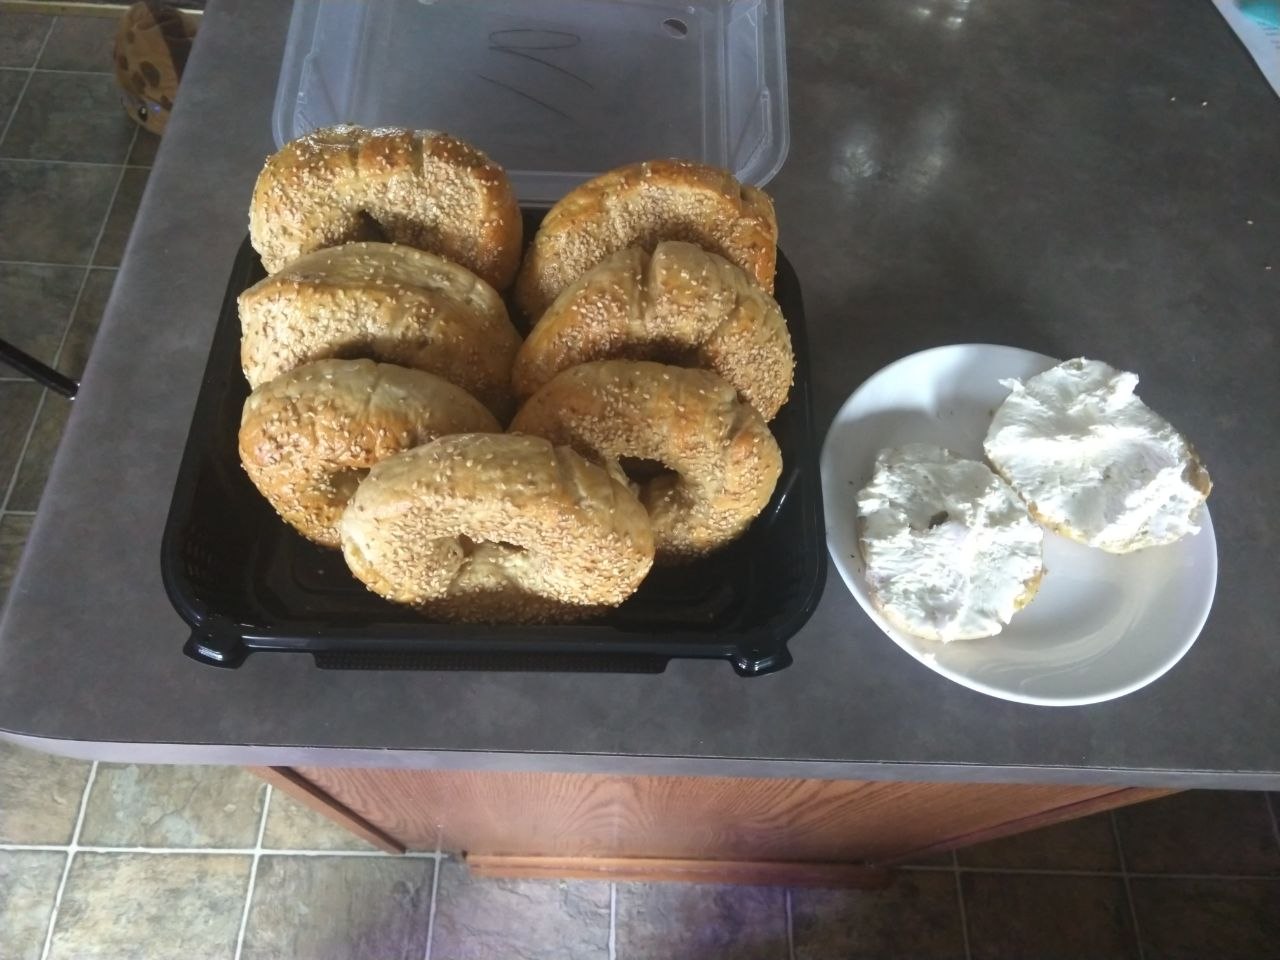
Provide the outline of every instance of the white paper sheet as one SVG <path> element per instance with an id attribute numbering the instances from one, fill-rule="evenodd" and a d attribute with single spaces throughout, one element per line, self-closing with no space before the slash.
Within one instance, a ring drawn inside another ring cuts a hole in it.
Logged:
<path id="1" fill-rule="evenodd" d="M 1260 21 L 1238 7 L 1236 0 L 1212 0 L 1247 49 L 1276 93 L 1280 96 L 1280 29 Z"/>

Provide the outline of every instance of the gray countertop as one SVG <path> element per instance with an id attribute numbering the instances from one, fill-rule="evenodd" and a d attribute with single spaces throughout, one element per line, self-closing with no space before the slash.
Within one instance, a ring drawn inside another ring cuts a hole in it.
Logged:
<path id="1" fill-rule="evenodd" d="M 1221 573 L 1214 613 L 1186 660 L 1153 685 L 1120 700 L 1086 708 L 1041 709 L 985 698 L 925 670 L 876 631 L 832 571 L 820 609 L 792 644 L 795 666 L 769 677 L 742 681 L 722 662 L 674 662 L 662 676 L 324 672 L 305 657 L 256 655 L 236 672 L 200 666 L 180 655 L 186 632 L 160 584 L 160 534 L 229 267 L 244 233 L 251 186 L 271 142 L 269 117 L 289 5 L 231 0 L 211 4 L 0 628 L 0 730 L 13 739 L 74 756 L 157 761 L 338 764 L 1171 785 L 1280 787 L 1280 593 L 1275 584 L 1277 433 L 1276 331 L 1280 286 L 1280 104 L 1207 0 L 1106 4 L 1013 0 L 868 0 L 857 5 L 788 0 L 792 141 L 788 162 L 772 185 L 787 251 L 802 278 L 814 350 L 817 423 L 825 426 L 847 393 L 889 360 L 946 342 L 1006 342 L 1057 356 L 1089 354 L 1142 374 L 1142 396 L 1194 439 L 1212 470 Z"/>

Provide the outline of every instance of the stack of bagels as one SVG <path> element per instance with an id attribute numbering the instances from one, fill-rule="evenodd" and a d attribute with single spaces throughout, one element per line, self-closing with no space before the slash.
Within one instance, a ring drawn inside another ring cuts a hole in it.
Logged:
<path id="1" fill-rule="evenodd" d="M 520 211 L 505 171 L 467 143 L 437 132 L 340 126 L 318 130 L 269 157 L 254 189 L 250 237 L 269 275 L 241 294 L 242 366 L 252 391 L 243 408 L 238 451 L 249 478 L 284 520 L 313 542 L 341 550 L 353 574 L 377 594 L 440 619 L 491 622 L 565 621 L 595 615 L 620 604 L 637 589 L 654 563 L 683 562 L 710 554 L 741 535 L 768 503 L 782 469 L 780 450 L 767 425 L 788 398 L 794 363 L 788 328 L 772 294 L 777 228 L 770 200 L 721 170 L 676 160 L 641 163 L 609 172 L 573 190 L 549 211 L 524 256 Z M 502 294 L 509 289 L 521 330 L 513 323 Z"/>

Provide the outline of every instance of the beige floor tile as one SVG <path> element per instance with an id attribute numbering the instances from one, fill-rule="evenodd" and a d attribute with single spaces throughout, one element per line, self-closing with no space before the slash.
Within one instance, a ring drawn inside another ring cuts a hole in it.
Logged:
<path id="1" fill-rule="evenodd" d="M 47 391 L 34 423 L 10 495 L 8 509 L 22 511 L 36 511 L 70 412 L 72 401 L 53 391 Z"/>
<path id="2" fill-rule="evenodd" d="M 22 844 L 65 844 L 70 841 L 90 766 L 84 762 L 31 751 L 0 741 L 0 842 Z"/>
<path id="3" fill-rule="evenodd" d="M 634 960 L 688 960 L 692 958 L 713 958 L 717 960 L 785 960 L 789 957 L 785 897 L 783 888 L 669 883 L 665 884 L 618 884 L 617 890 L 616 943 L 618 956 Z"/>
<path id="4" fill-rule="evenodd" d="M 133 143 L 134 127 L 120 103 L 120 91 L 110 74 L 50 73 L 36 70 L 14 112 L 8 130 L 0 144 L 0 154 L 6 157 L 115 164 L 124 162 Z"/>
<path id="5" fill-rule="evenodd" d="M 1131 881 L 1133 901 L 1142 940 L 1145 960 L 1187 960 L 1205 958 L 1216 960 L 1254 960 L 1280 956 L 1280 879 L 1238 881 L 1135 878 Z"/>
<path id="6" fill-rule="evenodd" d="M 0 18 L 0 67 L 28 67 L 34 64 L 41 47 L 53 24 L 53 18 L 38 14 L 5 12 Z"/>
<path id="7" fill-rule="evenodd" d="M 431 954 L 433 960 L 490 960 L 494 958 L 519 958 L 525 960 L 604 960 L 608 957 L 610 898 L 609 884 L 603 882 L 534 880 L 484 880 L 471 877 L 464 865 L 448 860 L 441 867 Z"/>
<path id="8" fill-rule="evenodd" d="M 8 960 L 36 960 L 40 957 L 66 855 L 61 852 L 29 851 L 0 851 L 0 956 Z"/>
<path id="9" fill-rule="evenodd" d="M 37 409 L 43 388 L 33 382 L 19 381 L 0 382 L 0 498 L 6 489 L 20 458 Z"/>
<path id="10" fill-rule="evenodd" d="M 972 960 L 1021 960 L 1025 958 L 1078 958 L 1092 960 L 1127 960 L 1137 955 L 1137 943 L 1122 879 L 1109 877 L 979 873 L 963 874 L 962 883 Z"/>
<path id="11" fill-rule="evenodd" d="M 149 168 L 131 167 L 126 169 L 121 180 L 118 192 L 112 205 L 104 227 L 99 246 L 94 258 L 94 263 L 100 266 L 119 266 L 150 174 Z"/>
<path id="12" fill-rule="evenodd" d="M 0 128 L 9 121 L 11 115 L 26 84 L 28 74 L 24 71 L 18 70 L 6 70 L 0 69 Z"/>
<path id="13" fill-rule="evenodd" d="M 54 24 L 38 64 L 41 69 L 87 71 L 110 73 L 114 71 L 113 44 L 121 20 L 116 17 L 74 16 L 59 16 Z"/>
<path id="14" fill-rule="evenodd" d="M 303 850 L 376 850 L 373 846 L 327 818 L 311 810 L 278 790 L 273 790 L 263 841 L 264 849 Z"/>
<path id="15" fill-rule="evenodd" d="M 877 960 L 902 957 L 917 960 L 961 960 L 964 955 L 963 935 L 954 874 L 948 871 L 898 873 L 890 885 L 878 890 L 792 890 L 794 953 L 796 960 Z"/>
<path id="16" fill-rule="evenodd" d="M 1044 869 L 1061 869 L 1099 871 L 1119 871 L 1119 859 L 1109 813 L 1104 813 L 992 841 L 958 851 L 959 863 L 964 866 L 991 868 Z"/>
<path id="17" fill-rule="evenodd" d="M 269 855 L 260 860 L 241 960 L 338 960 L 372 958 L 379 960 L 420 960 L 425 955 L 434 866 L 432 859 Z"/>
<path id="18" fill-rule="evenodd" d="M 1116 819 L 1128 870 L 1133 873 L 1237 874 L 1280 875 L 1280 849 L 1265 793 L 1256 792 L 1202 791 L 1196 790 L 1117 810 Z"/>
<path id="19" fill-rule="evenodd" d="M 0 518 L 0 609 L 4 605 L 8 591 L 25 547 L 33 520 L 30 516 L 7 514 Z M 4 793 L 0 787 L 0 797 Z"/>
<path id="20" fill-rule="evenodd" d="M 101 764 L 90 796 L 80 839 L 81 845 L 176 847 L 251 847 L 255 844 L 266 785 L 253 775 L 234 767 L 149 766 Z"/>
<path id="21" fill-rule="evenodd" d="M 58 913 L 49 960 L 232 960 L 252 861 L 248 856 L 213 854 L 134 854 L 81 852 L 75 856 Z"/>
<path id="22" fill-rule="evenodd" d="M 114 285 L 117 271 L 113 269 L 90 269 L 81 297 L 71 321 L 58 363 L 58 369 L 74 378 L 79 378 L 85 369 L 107 302 Z"/>
<path id="23" fill-rule="evenodd" d="M 5 306 L 0 312 L 0 338 L 47 364 L 52 363 L 70 319 L 77 295 L 86 273 L 83 267 L 57 266 L 41 266 L 0 263 L 0 302 Z M 18 374 L 6 366 L 0 366 L 0 373 L 6 376 Z"/>
<path id="24" fill-rule="evenodd" d="M 128 158 L 128 164 L 151 167 L 154 161 L 158 152 L 161 137 L 142 128 L 139 132 Z"/>
<path id="25" fill-rule="evenodd" d="M 35 163 L 0 160 L 0 259 L 78 264 L 87 264 L 120 175 L 117 167 L 97 165 Z"/>

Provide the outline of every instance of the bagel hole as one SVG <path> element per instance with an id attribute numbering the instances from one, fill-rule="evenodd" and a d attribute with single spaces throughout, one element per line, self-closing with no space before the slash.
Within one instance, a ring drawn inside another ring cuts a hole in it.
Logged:
<path id="1" fill-rule="evenodd" d="M 364 211 L 357 213 L 353 234 L 348 242 L 389 242 L 389 238 L 380 224 Z"/>
<path id="2" fill-rule="evenodd" d="M 338 501 L 348 501 L 353 497 L 358 486 L 369 472 L 368 468 L 352 468 L 334 473 L 330 479 Z"/>
<path id="3" fill-rule="evenodd" d="M 659 460 L 631 457 L 621 457 L 618 462 L 623 472 L 632 483 L 642 486 L 660 477 L 668 477 L 673 479 L 678 475 Z"/>
<path id="4" fill-rule="evenodd" d="M 660 340 L 653 343 L 646 344 L 644 349 L 636 351 L 635 359 L 646 360 L 687 369 L 701 369 L 706 367 L 705 359 L 696 348 L 691 348 L 686 344 L 673 340 Z"/>
<path id="5" fill-rule="evenodd" d="M 465 558 L 471 558 L 483 545 L 496 546 L 512 552 L 524 552 L 525 548 L 521 545 L 505 541 L 476 540 L 466 535 L 459 535 L 458 540 Z"/>

